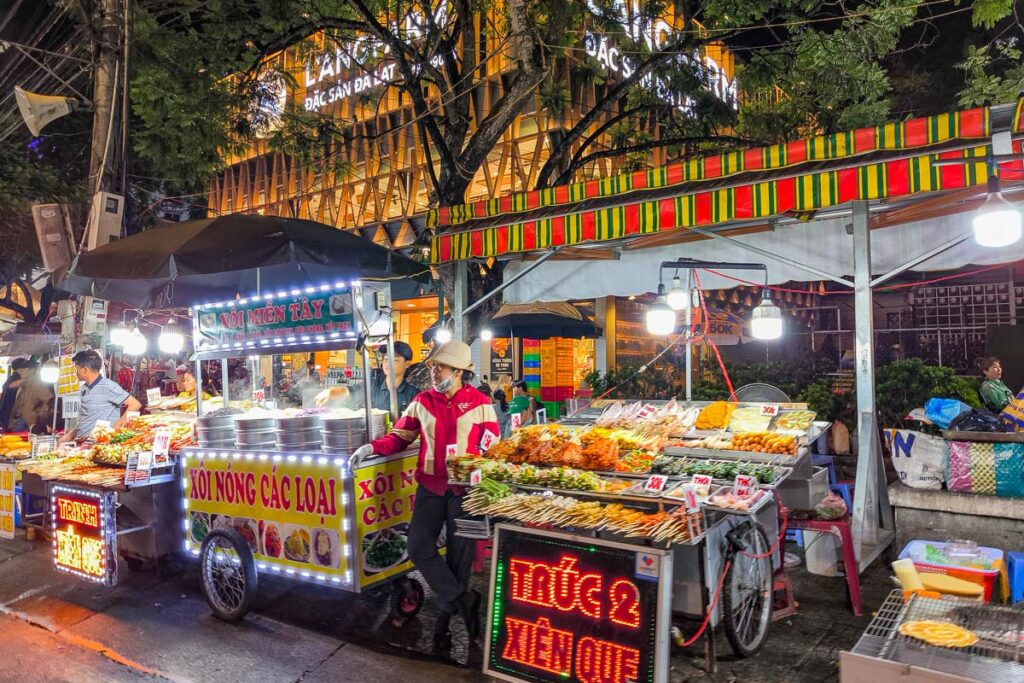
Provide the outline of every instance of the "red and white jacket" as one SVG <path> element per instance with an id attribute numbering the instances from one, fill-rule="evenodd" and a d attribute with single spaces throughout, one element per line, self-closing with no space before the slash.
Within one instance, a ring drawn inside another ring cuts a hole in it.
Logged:
<path id="1" fill-rule="evenodd" d="M 443 495 L 449 486 L 446 461 L 449 451 L 454 450 L 454 455 L 482 454 L 481 445 L 485 432 L 490 431 L 496 440 L 500 432 L 494 407 L 488 398 L 476 388 L 464 385 L 450 398 L 431 388 L 416 395 L 390 433 L 372 443 L 375 454 L 389 455 L 399 452 L 420 437 L 420 447 L 416 478 L 419 483 L 437 495 Z"/>

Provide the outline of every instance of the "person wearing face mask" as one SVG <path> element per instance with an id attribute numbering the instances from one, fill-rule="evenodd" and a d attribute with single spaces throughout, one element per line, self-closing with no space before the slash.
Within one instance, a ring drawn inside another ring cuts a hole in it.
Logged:
<path id="1" fill-rule="evenodd" d="M 437 596 L 441 609 L 434 635 L 434 648 L 440 654 L 451 647 L 450 620 L 455 613 L 461 616 L 471 637 L 476 638 L 480 632 L 480 594 L 467 588 L 475 546 L 473 541 L 455 535 L 455 520 L 462 516 L 462 501 L 466 489 L 450 484 L 446 463 L 448 459 L 467 454 L 477 455 L 499 439 L 500 432 L 495 411 L 489 399 L 469 384 L 473 377 L 470 348 L 461 341 L 451 340 L 435 347 L 426 361 L 431 373 L 432 388 L 416 395 L 390 433 L 356 450 L 350 458 L 350 468 L 356 468 L 367 456 L 397 454 L 419 438 L 420 446 L 416 474 L 417 488 L 408 535 L 408 555 Z M 442 527 L 446 528 L 447 552 L 443 558 L 437 551 L 437 540 Z"/>

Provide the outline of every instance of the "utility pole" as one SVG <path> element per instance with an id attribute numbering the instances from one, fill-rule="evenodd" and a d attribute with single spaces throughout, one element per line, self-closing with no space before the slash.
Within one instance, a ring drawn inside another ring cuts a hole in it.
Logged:
<path id="1" fill-rule="evenodd" d="M 90 197 L 107 188 L 112 164 L 108 164 L 108 151 L 112 137 L 114 109 L 118 84 L 118 62 L 121 40 L 121 23 L 119 19 L 122 0 L 101 0 L 100 7 L 101 14 L 95 39 L 98 53 L 94 79 L 93 97 L 94 111 L 91 144 L 89 186 Z M 125 6 L 129 0 L 124 0 Z"/>

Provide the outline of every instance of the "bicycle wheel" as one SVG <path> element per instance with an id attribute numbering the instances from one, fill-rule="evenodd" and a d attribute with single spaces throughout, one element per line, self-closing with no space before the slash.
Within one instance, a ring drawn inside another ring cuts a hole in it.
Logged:
<path id="1" fill-rule="evenodd" d="M 242 619 L 250 609 L 255 599 L 258 585 L 258 577 L 251 550 L 241 535 L 235 529 L 219 529 L 209 533 L 204 540 L 200 554 L 200 579 L 202 592 L 215 616 L 225 621 L 232 622 Z"/>
<path id="2" fill-rule="evenodd" d="M 743 658 L 751 656 L 762 646 L 771 620 L 773 579 L 771 556 L 754 559 L 751 555 L 764 555 L 770 547 L 763 526 L 748 520 L 735 528 L 728 536 L 730 541 L 726 552 L 726 561 L 732 561 L 723 587 L 722 602 L 722 613 L 726 636 L 736 655 Z"/>

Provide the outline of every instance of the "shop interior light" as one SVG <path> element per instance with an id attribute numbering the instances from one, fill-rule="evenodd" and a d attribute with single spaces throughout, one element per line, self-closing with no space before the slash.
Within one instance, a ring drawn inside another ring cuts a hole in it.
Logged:
<path id="1" fill-rule="evenodd" d="M 124 346 L 126 340 L 130 332 L 123 322 L 111 328 L 109 336 L 109 344 L 116 346 Z"/>
<path id="2" fill-rule="evenodd" d="M 751 318 L 751 332 L 753 337 L 760 340 L 774 340 L 780 338 L 783 332 L 782 311 L 772 303 L 769 290 L 765 288 L 763 292 L 762 302 L 753 310 Z"/>
<path id="3" fill-rule="evenodd" d="M 1004 247 L 1015 243 L 1022 238 L 1022 217 L 1020 211 L 1003 197 L 998 189 L 990 192 L 985 202 L 976 212 L 972 221 L 976 241 L 980 246 L 993 248 Z"/>
<path id="4" fill-rule="evenodd" d="M 170 323 L 162 327 L 158 340 L 158 346 L 161 352 L 166 354 L 175 355 L 179 354 L 182 350 L 184 346 L 184 337 L 179 326 L 173 323 Z"/>
<path id="5" fill-rule="evenodd" d="M 680 277 L 677 276 L 673 278 L 672 285 L 667 294 L 666 299 L 669 307 L 675 311 L 684 310 L 690 306 L 691 298 L 690 292 L 682 286 Z"/>
<path id="6" fill-rule="evenodd" d="M 480 332 L 480 339 L 483 341 L 489 341 L 493 339 L 493 332 L 488 328 L 483 328 Z"/>
<path id="7" fill-rule="evenodd" d="M 436 330 L 434 337 L 435 341 L 440 344 L 446 343 L 452 339 L 452 334 L 450 330 L 446 327 L 441 327 Z"/>
<path id="8" fill-rule="evenodd" d="M 48 360 L 41 365 L 39 375 L 41 381 L 48 384 L 53 384 L 57 382 L 59 378 L 59 366 L 55 360 Z"/>
<path id="9" fill-rule="evenodd" d="M 646 312 L 646 328 L 649 334 L 660 336 L 665 336 L 673 332 L 676 326 L 677 315 L 675 310 L 670 307 L 666 299 L 664 284 L 659 283 L 656 300 Z"/>
<path id="10" fill-rule="evenodd" d="M 146 352 L 148 344 L 146 338 L 137 327 L 127 336 L 123 346 L 124 354 L 135 356 L 141 356 Z"/>

